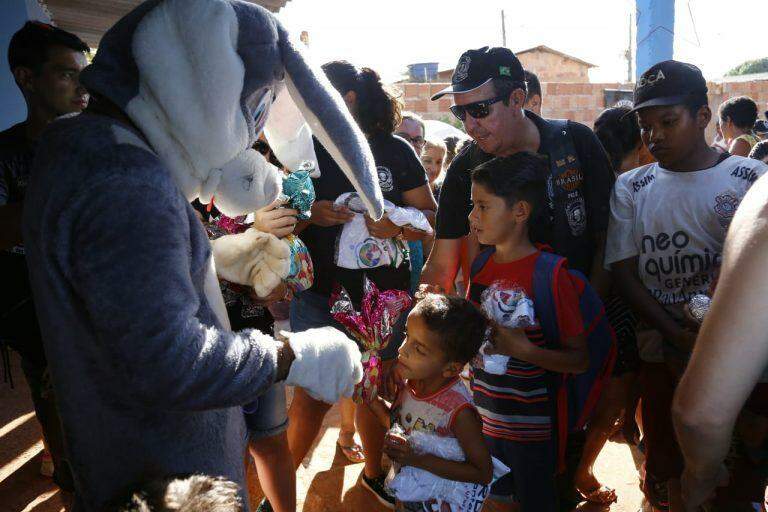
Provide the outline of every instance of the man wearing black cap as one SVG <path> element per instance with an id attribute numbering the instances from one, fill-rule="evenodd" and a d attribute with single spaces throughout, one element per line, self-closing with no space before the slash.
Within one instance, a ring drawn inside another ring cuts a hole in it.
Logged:
<path id="1" fill-rule="evenodd" d="M 46 126 L 58 116 L 82 111 L 88 104 L 89 96 L 78 80 L 79 72 L 87 64 L 86 55 L 90 47 L 75 35 L 45 23 L 27 22 L 11 39 L 8 52 L 9 66 L 26 102 L 28 112 L 27 119 L 0 133 L 0 282 L 2 286 L 0 297 L 0 336 L 21 354 L 23 370 L 31 391 L 37 417 L 41 424 L 45 441 L 52 457 L 53 469 L 50 460 L 44 455 L 42 473 L 50 475 L 51 470 L 57 483 L 66 490 L 72 490 L 71 475 L 61 460 L 63 453 L 61 429 L 52 390 L 45 377 L 47 365 L 28 278 L 26 259 L 21 237 L 21 214 L 33 159 L 36 141 Z"/>
<path id="2" fill-rule="evenodd" d="M 634 93 L 634 101 L 644 143 L 657 161 L 623 174 L 617 180 L 611 199 L 611 217 L 606 248 L 606 264 L 611 266 L 619 292 L 641 319 L 637 335 L 643 366 L 640 377 L 640 385 L 646 455 L 646 473 L 644 491 L 651 504 L 660 509 L 680 502 L 679 479 L 684 467 L 672 426 L 670 406 L 675 386 L 694 345 L 699 325 L 686 317 L 683 310 L 693 296 L 710 293 L 716 273 L 720 266 L 725 235 L 733 215 L 746 191 L 768 168 L 761 162 L 716 151 L 706 143 L 705 130 L 711 118 L 705 78 L 696 66 L 676 61 L 665 61 L 651 67 L 638 80 Z M 686 455 L 701 448 L 684 444 Z M 716 510 L 736 510 L 724 505 Z"/>
<path id="3" fill-rule="evenodd" d="M 549 222 L 545 225 L 532 227 L 531 235 L 534 241 L 551 246 L 555 252 L 566 257 L 570 268 L 579 270 L 589 277 L 594 287 L 604 296 L 609 288 L 607 273 L 603 268 L 602 261 L 609 211 L 609 199 L 614 177 L 610 162 L 600 142 L 588 127 L 571 121 L 547 120 L 524 108 L 528 91 L 525 73 L 520 62 L 508 48 L 485 47 L 465 52 L 460 58 L 454 72 L 451 85 L 431 98 L 435 101 L 447 93 L 455 99 L 451 110 L 463 123 L 473 142 L 455 158 L 448 169 L 441 193 L 437 217 L 437 238 L 422 274 L 421 282 L 447 290 L 452 288 L 460 261 L 470 263 L 477 249 L 476 239 L 469 232 L 468 215 L 471 209 L 471 170 L 494 157 L 510 155 L 522 151 L 536 152 L 548 158 L 550 172 L 548 183 Z M 573 493 L 573 476 L 580 449 L 568 450 L 576 454 L 576 460 L 569 460 L 561 506 L 569 507 Z M 581 432 L 568 440 L 574 446 L 581 444 Z M 602 488 L 596 480 L 584 492 L 591 492 Z M 468 278 L 468 265 L 463 265 L 464 276 Z"/>
<path id="4" fill-rule="evenodd" d="M 524 71 L 519 61 L 508 48 L 486 47 L 464 52 L 456 66 L 450 86 L 434 96 L 434 101 L 446 94 L 452 95 L 455 103 L 450 110 L 462 121 L 467 132 L 474 140 L 450 165 L 443 185 L 437 217 L 437 240 L 422 275 L 422 282 L 450 290 L 459 266 L 463 241 L 469 233 L 468 215 L 471 209 L 470 192 L 470 170 L 495 156 L 506 156 L 522 151 L 537 152 L 548 157 L 551 172 L 548 185 L 551 225 L 541 227 L 531 235 L 538 241 L 552 246 L 557 253 L 567 257 L 570 266 L 592 277 L 594 285 L 605 290 L 605 276 L 600 263 L 609 209 L 609 198 L 614 176 L 609 161 L 600 143 L 589 128 L 575 122 L 546 120 L 523 108 L 526 100 L 527 90 Z M 476 243 L 468 243 L 470 257 Z"/>

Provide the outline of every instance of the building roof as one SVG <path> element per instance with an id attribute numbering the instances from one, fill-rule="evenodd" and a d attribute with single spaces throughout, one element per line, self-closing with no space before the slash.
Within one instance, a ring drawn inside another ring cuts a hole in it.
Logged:
<path id="1" fill-rule="evenodd" d="M 545 45 L 540 45 L 538 46 L 514 52 L 518 56 L 525 53 L 536 52 L 546 52 L 558 55 L 567 59 L 577 62 L 586 66 L 590 68 L 594 68 L 598 66 L 578 58 L 553 49 Z"/>
<path id="2" fill-rule="evenodd" d="M 76 34 L 89 44 L 93 48 L 97 48 L 102 35 L 118 20 L 142 2 L 142 0 L 40 0 L 41 4 L 50 12 L 52 21 L 56 26 Z M 246 0 L 261 5 L 273 12 L 277 12 L 281 8 L 290 0 Z"/>

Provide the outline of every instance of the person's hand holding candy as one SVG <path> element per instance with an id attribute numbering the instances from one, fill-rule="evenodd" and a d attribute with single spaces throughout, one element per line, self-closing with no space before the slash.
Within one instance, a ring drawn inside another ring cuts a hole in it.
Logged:
<path id="1" fill-rule="evenodd" d="M 253 227 L 262 232 L 272 234 L 279 238 L 283 238 L 292 233 L 297 222 L 298 210 L 287 208 L 281 208 L 284 203 L 284 199 L 279 198 L 268 205 L 256 211 L 254 219 Z"/>
<path id="2" fill-rule="evenodd" d="M 396 237 L 403 232 L 403 228 L 395 224 L 385 215 L 379 221 L 375 221 L 367 215 L 365 216 L 366 226 L 371 236 L 381 239 L 387 239 Z"/>
<path id="3" fill-rule="evenodd" d="M 523 360 L 527 360 L 529 350 L 534 346 L 531 342 L 526 334 L 524 329 L 520 328 L 508 328 L 497 325 L 492 326 L 491 338 L 494 346 L 499 353 Z"/>

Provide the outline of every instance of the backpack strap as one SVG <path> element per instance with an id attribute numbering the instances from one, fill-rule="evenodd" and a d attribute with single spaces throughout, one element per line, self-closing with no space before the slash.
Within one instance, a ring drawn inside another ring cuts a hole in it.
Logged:
<path id="1" fill-rule="evenodd" d="M 555 293 L 560 268 L 565 264 L 566 259 L 549 252 L 542 251 L 536 262 L 533 276 L 534 306 L 540 326 L 549 346 L 559 346 L 560 332 L 557 316 Z M 567 445 L 568 431 L 568 392 L 565 384 L 568 376 L 554 373 L 550 373 L 550 395 L 552 402 L 552 411 L 556 435 L 557 472 L 562 473 L 565 469 L 565 450 Z"/>
<path id="2" fill-rule="evenodd" d="M 471 265 L 470 272 L 470 280 L 474 279 L 487 263 L 492 255 L 495 253 L 495 246 L 491 246 L 486 248 L 479 252 L 473 261 Z"/>
<path id="3" fill-rule="evenodd" d="M 534 307 L 545 338 L 550 344 L 559 341 L 559 328 L 554 294 L 558 284 L 557 281 L 559 271 L 566 259 L 550 252 L 542 251 L 536 261 L 533 278 Z"/>
<path id="4" fill-rule="evenodd" d="M 568 120 L 558 119 L 547 119 L 541 127 L 542 138 L 546 140 L 549 157 L 549 165 L 550 171 L 547 177 L 547 194 L 550 223 L 554 223 L 558 214 L 556 210 L 556 203 L 567 200 L 560 195 L 565 194 L 565 189 L 557 185 L 562 176 L 575 170 L 583 176 L 584 172 L 575 145 Z M 573 235 L 583 229 L 582 221 L 568 219 L 568 223 Z M 578 193 L 583 196 L 583 192 Z"/>
<path id="5" fill-rule="evenodd" d="M 475 277 L 480 273 L 491 257 L 495 252 L 495 246 L 491 246 L 484 249 L 477 254 L 471 265 L 469 276 L 469 281 L 468 298 L 480 304 L 482 295 L 487 286 L 476 282 Z"/>

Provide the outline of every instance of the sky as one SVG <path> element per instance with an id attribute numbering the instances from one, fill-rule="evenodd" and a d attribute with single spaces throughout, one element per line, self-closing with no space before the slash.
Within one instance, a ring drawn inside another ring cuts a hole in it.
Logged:
<path id="1" fill-rule="evenodd" d="M 289 30 L 297 34 L 304 30 L 309 32 L 311 53 L 318 63 L 344 58 L 358 65 L 376 69 L 387 82 L 401 79 L 408 63 L 439 61 L 441 70 L 453 67 L 463 50 L 489 45 L 502 46 L 501 9 L 505 11 L 507 46 L 515 52 L 542 44 L 597 65 L 589 74 L 592 82 L 625 81 L 627 76 L 626 49 L 628 45 L 630 17 L 634 42 L 635 0 L 301 0 L 292 0 L 277 14 Z M 717 79 L 730 69 L 747 60 L 768 56 L 768 0 L 676 0 L 674 58 L 699 65 L 707 79 Z"/>

